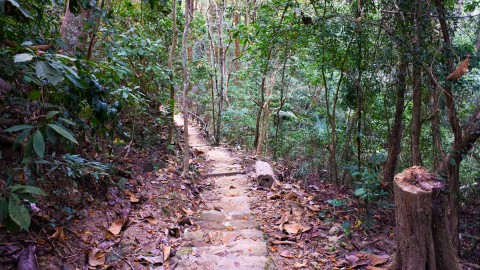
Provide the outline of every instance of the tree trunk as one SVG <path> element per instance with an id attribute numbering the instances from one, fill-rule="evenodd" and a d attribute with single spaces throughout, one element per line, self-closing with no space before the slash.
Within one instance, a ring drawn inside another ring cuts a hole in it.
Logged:
<path id="1" fill-rule="evenodd" d="M 190 8 L 193 0 L 188 0 L 185 4 L 185 24 L 182 39 L 182 61 L 184 80 L 184 85 L 182 95 L 182 111 L 184 122 L 184 144 L 183 151 L 184 159 L 183 166 L 182 177 L 187 177 L 189 170 L 189 160 L 190 156 L 188 130 L 188 101 L 187 103 L 189 84 L 190 86 L 189 78 L 187 62 L 187 42 L 192 14 Z"/>
<path id="2" fill-rule="evenodd" d="M 224 25 L 223 24 L 223 20 L 225 9 L 225 1 L 222 1 L 222 9 L 220 14 L 217 4 L 214 0 L 216 11 L 216 15 L 218 22 L 219 48 L 220 46 L 219 55 L 220 77 L 220 84 L 218 104 L 217 125 L 216 130 L 218 131 L 215 135 L 215 143 L 217 146 L 220 142 L 221 134 L 221 123 L 223 110 L 223 106 L 225 95 L 226 77 L 225 79 L 226 71 L 225 61 L 226 59 L 226 51 L 224 47 L 223 29 Z"/>
<path id="3" fill-rule="evenodd" d="M 412 7 L 414 29 L 414 33 L 412 45 L 413 55 L 413 93 L 412 97 L 413 103 L 412 107 L 411 134 L 411 149 L 412 163 L 414 166 L 418 166 L 422 165 L 420 148 L 421 128 L 421 118 L 422 96 L 422 85 L 421 58 L 421 54 L 422 38 L 421 31 L 422 33 L 422 14 L 421 1 L 416 0 Z"/>
<path id="4" fill-rule="evenodd" d="M 395 111 L 394 121 L 393 126 L 389 135 L 389 142 L 387 159 L 385 164 L 382 183 L 384 187 L 390 185 L 393 181 L 398 162 L 398 158 L 401 151 L 403 120 L 404 105 L 405 99 L 406 85 L 405 81 L 407 72 L 407 65 L 406 60 L 404 54 L 400 54 L 400 62 L 398 70 L 397 79 L 396 83 L 397 87 L 396 91 L 397 93 Z"/>
<path id="5" fill-rule="evenodd" d="M 430 77 L 431 93 L 432 91 L 431 98 L 431 111 L 432 115 L 431 126 L 432 137 L 433 149 L 433 171 L 437 171 L 444 156 L 442 146 L 442 142 L 440 130 L 439 107 L 439 93 L 438 88 Z"/>
<path id="6" fill-rule="evenodd" d="M 173 67 L 173 63 L 175 56 L 175 51 L 177 43 L 177 35 L 176 4 L 177 0 L 173 0 L 172 3 L 172 43 L 170 49 L 169 57 L 168 62 L 168 67 L 170 71 L 170 87 L 169 114 L 170 120 L 169 118 L 168 140 L 173 144 L 174 135 L 173 137 L 174 131 L 174 125 L 175 125 L 174 121 L 175 101 L 174 74 L 175 72 Z"/>
<path id="7" fill-rule="evenodd" d="M 270 101 L 272 92 L 275 85 L 276 80 L 276 76 L 277 70 L 275 69 L 271 72 L 270 77 L 270 79 L 266 88 L 265 93 L 265 99 L 266 99 L 263 105 L 263 114 L 261 126 L 261 130 L 259 139 L 256 150 L 256 154 L 260 155 L 260 156 L 264 154 L 265 147 L 264 147 L 267 135 L 268 129 L 268 125 L 270 114 Z"/>
<path id="8" fill-rule="evenodd" d="M 449 218 L 449 228 L 451 229 L 453 236 L 453 245 L 459 253 L 459 224 L 458 211 L 459 179 L 459 174 L 460 162 L 462 158 L 462 133 L 457 114 L 451 84 L 447 82 L 447 84 L 444 88 L 443 92 L 445 97 L 447 111 L 449 120 L 454 137 L 453 146 L 451 150 L 451 154 L 447 155 L 443 161 L 439 171 L 442 176 L 446 176 L 447 182 L 447 187 L 449 191 L 447 210 L 447 215 Z M 454 71 L 452 47 L 446 17 L 445 9 L 441 0 L 435 0 L 436 8 L 439 15 L 438 17 L 442 33 L 445 48 L 445 52 L 447 63 L 447 68 L 448 72 Z"/>
<path id="9" fill-rule="evenodd" d="M 271 166 L 267 162 L 261 161 L 257 161 L 255 164 L 256 178 L 258 182 L 259 185 L 263 187 L 271 187 L 275 180 L 276 180 L 275 175 Z"/>
<path id="10" fill-rule="evenodd" d="M 414 166 L 395 176 L 394 184 L 394 188 L 396 211 L 396 218 L 397 250 L 396 259 L 391 269 L 396 270 L 461 270 L 454 248 L 451 244 L 452 235 L 449 230 L 445 210 L 444 185 L 437 175 L 428 172 L 428 170 L 419 166 Z"/>
<path id="11" fill-rule="evenodd" d="M 255 131 L 254 136 L 254 141 L 253 145 L 254 149 L 258 148 L 259 139 L 260 135 L 260 123 L 263 111 L 263 105 L 265 101 L 265 82 L 267 73 L 268 73 L 270 61 L 272 56 L 273 51 L 275 42 L 272 42 L 272 46 L 268 48 L 266 63 L 263 69 L 262 74 L 260 88 L 260 95 L 261 97 L 257 114 Z M 274 38 L 278 29 L 279 25 L 282 25 L 285 15 L 286 12 L 289 6 L 287 4 L 283 10 L 278 26 L 274 28 Z M 254 18 L 252 21 L 255 22 Z M 255 2 L 254 0 L 254 4 L 255 6 Z"/>

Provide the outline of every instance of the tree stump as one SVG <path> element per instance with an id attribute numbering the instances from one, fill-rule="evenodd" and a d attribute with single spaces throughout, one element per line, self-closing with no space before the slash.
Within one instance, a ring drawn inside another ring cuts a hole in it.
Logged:
<path id="1" fill-rule="evenodd" d="M 433 173 L 429 173 L 427 169 L 419 166 L 415 166 L 407 169 L 401 173 L 396 175 L 394 181 L 394 191 L 396 210 L 396 220 L 397 250 L 396 259 L 391 269 L 397 270 L 459 270 L 461 269 L 452 244 L 452 236 L 447 225 L 447 220 L 445 214 L 445 201 L 444 197 L 445 187 L 443 182 L 440 177 Z"/>
<path id="2" fill-rule="evenodd" d="M 256 178 L 257 180 L 259 185 L 263 187 L 271 187 L 275 180 L 276 180 L 272 167 L 266 162 L 260 161 L 255 162 Z"/>

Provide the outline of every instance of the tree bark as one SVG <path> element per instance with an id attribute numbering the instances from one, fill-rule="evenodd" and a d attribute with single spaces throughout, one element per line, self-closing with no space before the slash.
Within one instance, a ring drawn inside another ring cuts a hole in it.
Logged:
<path id="1" fill-rule="evenodd" d="M 254 136 L 254 141 L 253 145 L 254 149 L 258 148 L 259 139 L 260 135 L 260 123 L 263 111 L 263 107 L 265 100 L 265 84 L 266 78 L 269 68 L 270 61 L 272 56 L 275 42 L 272 42 L 272 46 L 270 46 L 268 50 L 267 55 L 266 63 L 262 71 L 262 74 L 260 88 L 260 97 L 261 97 L 257 114 L 255 131 Z M 282 25 L 286 12 L 289 6 L 287 4 L 283 10 L 278 26 L 274 28 L 273 37 L 275 38 L 279 25 Z"/>
<path id="2" fill-rule="evenodd" d="M 462 133 L 458 118 L 451 86 L 451 83 L 446 82 L 443 93 L 444 93 L 449 120 L 454 137 L 453 146 L 450 153 L 444 159 L 440 167 L 439 172 L 442 176 L 446 176 L 447 182 L 447 187 L 449 191 L 447 210 L 447 215 L 449 218 L 449 227 L 453 234 L 453 245 L 459 253 L 459 229 L 458 206 L 459 184 L 459 170 L 462 157 Z M 447 68 L 449 72 L 454 70 L 452 47 L 450 36 L 446 19 L 446 15 L 442 0 L 434 0 L 438 14 L 438 18 L 440 25 L 445 46 L 444 48 L 447 62 Z"/>
<path id="3" fill-rule="evenodd" d="M 190 8 L 193 0 L 187 0 L 185 4 L 185 23 L 182 40 L 182 61 L 184 80 L 184 85 L 182 95 L 182 111 L 184 122 L 184 142 L 183 153 L 184 157 L 183 166 L 182 177 L 187 177 L 189 172 L 189 165 L 190 153 L 189 146 L 188 123 L 188 101 L 187 103 L 189 84 L 190 86 L 189 77 L 189 73 L 187 63 L 187 42 L 192 14 Z"/>
<path id="4" fill-rule="evenodd" d="M 168 140 L 173 144 L 174 135 L 173 137 L 175 122 L 174 124 L 175 98 L 174 76 L 175 70 L 174 72 L 173 64 L 175 56 L 175 51 L 177 44 L 177 30 L 176 9 L 176 5 L 177 1 L 173 0 L 172 3 L 172 43 L 170 49 L 168 63 L 168 67 L 170 71 L 170 90 L 169 111 L 170 115 L 168 131 Z"/>
<path id="5" fill-rule="evenodd" d="M 421 58 L 422 34 L 421 36 L 422 28 L 422 5 L 421 1 L 416 0 L 412 6 L 413 10 L 412 9 L 413 16 L 414 32 L 412 45 L 413 65 L 413 93 L 412 97 L 413 103 L 412 107 L 411 134 L 411 151 L 412 163 L 414 166 L 418 166 L 422 165 L 420 148 L 421 128 L 421 119 L 422 97 L 422 83 Z"/>
<path id="6" fill-rule="evenodd" d="M 414 166 L 395 176 L 394 185 L 396 212 L 397 255 L 393 266 L 389 269 L 400 270 L 460 270 L 461 268 L 451 242 L 452 235 L 449 230 L 447 220 L 445 213 L 445 188 L 444 184 L 437 175 L 428 172 L 428 170 L 419 166 Z"/>
<path id="7" fill-rule="evenodd" d="M 275 69 L 271 72 L 270 77 L 270 79 L 266 88 L 265 93 L 265 99 L 266 99 L 263 105 L 263 115 L 262 119 L 260 136 L 258 142 L 256 150 L 256 153 L 260 156 L 264 154 L 265 147 L 264 147 L 267 135 L 268 129 L 268 125 L 270 114 L 270 101 L 272 92 L 275 85 L 277 69 Z"/>
<path id="8" fill-rule="evenodd" d="M 384 187 L 389 186 L 393 181 L 398 162 L 398 158 L 400 154 L 401 150 L 403 122 L 404 104 L 405 100 L 406 84 L 405 79 L 406 81 L 407 65 L 405 55 L 401 53 L 400 56 L 400 62 L 397 75 L 397 86 L 396 90 L 397 94 L 396 99 L 395 113 L 393 127 L 389 135 L 389 142 L 387 158 L 384 169 L 383 176 L 383 181 L 382 183 Z"/>
<path id="9" fill-rule="evenodd" d="M 223 21 L 225 10 L 225 0 L 222 1 L 221 14 L 215 1 L 214 2 L 216 10 L 216 15 L 218 22 L 219 47 L 220 47 L 219 57 L 220 75 L 220 86 L 218 104 L 217 125 L 216 130 L 218 131 L 215 135 L 215 143 L 217 146 L 220 142 L 221 132 L 221 124 L 223 109 L 223 105 L 225 96 L 226 84 L 226 49 L 224 46 L 224 42 L 223 31 L 224 25 Z"/>
<path id="10" fill-rule="evenodd" d="M 266 162 L 262 161 L 258 161 L 255 163 L 256 177 L 256 178 L 260 186 L 265 187 L 271 187 L 275 180 L 275 175 L 271 166 Z"/>

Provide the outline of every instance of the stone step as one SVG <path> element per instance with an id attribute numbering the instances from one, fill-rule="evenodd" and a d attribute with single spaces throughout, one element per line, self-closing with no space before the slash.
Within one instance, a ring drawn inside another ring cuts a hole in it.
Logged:
<path id="1" fill-rule="evenodd" d="M 185 246 L 196 247 L 214 245 L 222 245 L 230 244 L 243 239 L 250 239 L 255 241 L 262 240 L 264 237 L 262 232 L 256 229 L 247 229 L 231 231 L 209 231 L 201 229 L 200 230 L 188 232 L 183 236 Z"/>
<path id="2" fill-rule="evenodd" d="M 230 211 L 241 210 L 250 209 L 250 198 L 246 196 L 239 196 L 237 197 L 224 197 L 217 201 L 212 202 L 207 204 L 207 206 L 211 206 L 211 209 L 220 209 L 226 212 Z"/>
<path id="3" fill-rule="evenodd" d="M 200 228 L 208 230 L 238 230 L 256 228 L 258 227 L 258 225 L 255 221 L 249 220 L 231 220 L 227 221 L 227 220 L 223 222 L 198 222 L 197 224 Z"/>
<path id="4" fill-rule="evenodd" d="M 221 257 L 225 256 L 227 254 L 234 254 L 238 256 L 242 255 L 253 256 L 267 256 L 268 254 L 266 243 L 261 239 L 257 240 L 249 239 L 241 239 L 231 243 L 218 245 L 208 245 L 197 247 L 184 247 L 180 248 L 177 252 L 177 257 L 187 257 L 185 256 L 193 257 L 213 255 Z"/>
<path id="5" fill-rule="evenodd" d="M 185 258 L 179 258 L 178 263 L 175 269 L 180 270 L 250 270 L 274 270 L 275 268 L 270 258 L 263 256 L 251 256 L 245 255 L 227 254 L 223 256 L 214 255 L 210 254 L 205 254 L 197 256 L 189 256 Z"/>

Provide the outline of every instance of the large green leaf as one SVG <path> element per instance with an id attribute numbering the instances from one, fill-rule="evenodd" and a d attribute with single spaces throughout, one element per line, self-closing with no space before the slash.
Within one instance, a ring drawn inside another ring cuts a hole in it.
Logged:
<path id="1" fill-rule="evenodd" d="M 33 59 L 34 55 L 29 53 L 22 53 L 20 54 L 16 54 L 14 57 L 14 62 L 17 63 L 21 62 L 25 62 L 29 61 Z"/>
<path id="2" fill-rule="evenodd" d="M 60 113 L 60 111 L 49 111 L 46 115 L 46 119 L 50 119 L 54 116 Z"/>
<path id="3" fill-rule="evenodd" d="M 70 74 L 66 74 L 66 77 L 77 87 L 83 89 L 89 89 L 90 87 L 87 82 L 75 76 Z"/>
<path id="4" fill-rule="evenodd" d="M 5 130 L 7 132 L 14 132 L 26 129 L 31 129 L 35 126 L 29 125 L 16 125 L 14 126 L 13 126 Z"/>
<path id="5" fill-rule="evenodd" d="M 78 144 L 78 142 L 67 130 L 62 127 L 55 124 L 49 124 L 47 125 L 65 138 L 76 144 Z"/>
<path id="6" fill-rule="evenodd" d="M 64 79 L 60 71 L 59 71 L 47 62 L 43 61 L 38 61 L 35 65 L 36 74 L 39 79 L 47 79 L 51 84 L 55 85 L 60 82 Z"/>
<path id="7" fill-rule="evenodd" d="M 28 230 L 31 220 L 29 211 L 23 206 L 18 204 L 20 203 L 19 199 L 16 195 L 12 194 L 11 194 L 9 198 L 8 210 L 10 218 L 23 229 Z"/>
<path id="8" fill-rule="evenodd" d="M 27 193 L 45 196 L 46 194 L 43 190 L 37 187 L 28 185 L 22 185 L 18 184 L 16 185 L 11 186 L 7 189 L 10 189 L 11 192 L 22 193 Z"/>
<path id="9" fill-rule="evenodd" d="M 33 147 L 35 151 L 40 158 L 42 158 L 44 157 L 45 149 L 45 142 L 42 133 L 39 131 L 41 130 L 37 130 L 34 135 L 33 140 Z"/>

